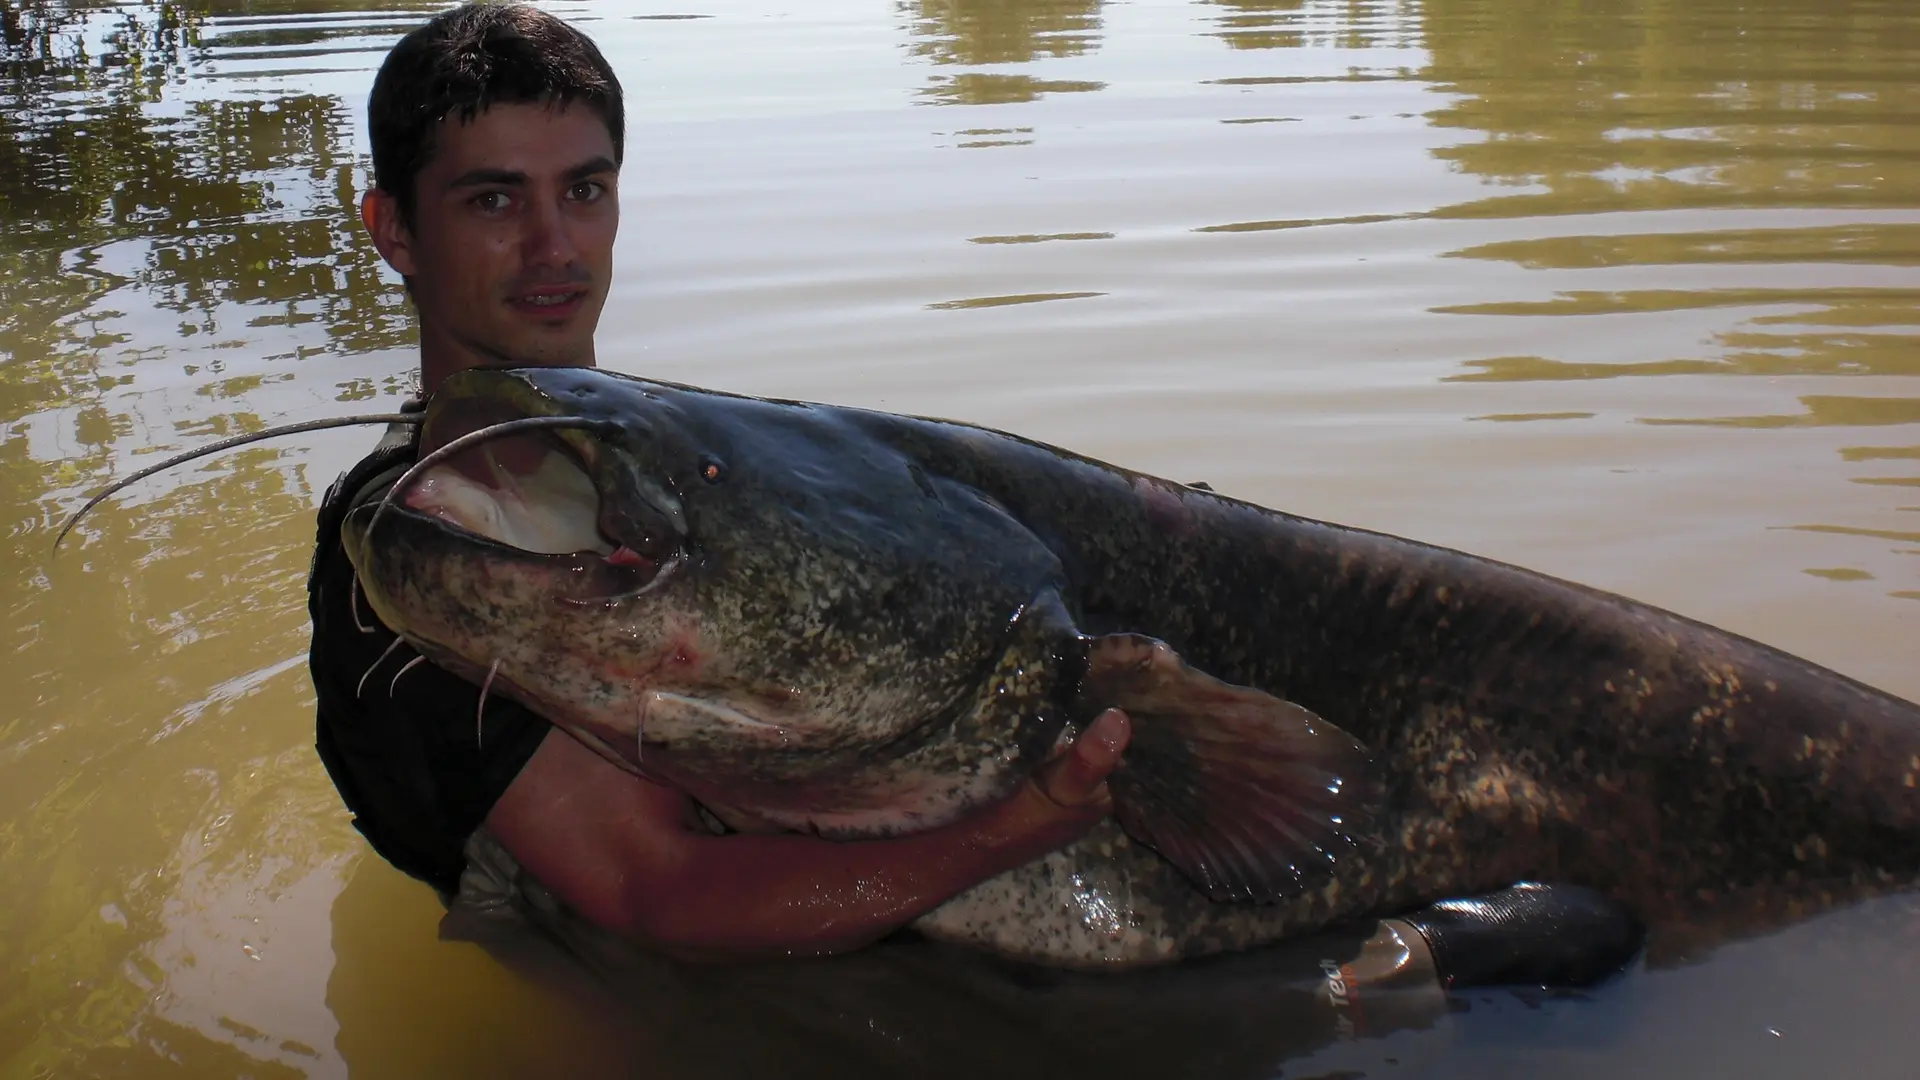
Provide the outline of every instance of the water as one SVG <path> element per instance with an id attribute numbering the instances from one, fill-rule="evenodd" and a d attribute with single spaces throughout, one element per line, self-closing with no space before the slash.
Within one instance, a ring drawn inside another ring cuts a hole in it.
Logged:
<path id="1" fill-rule="evenodd" d="M 605 366 L 726 389 L 964 417 L 1293 511 L 1463 548 L 1631 595 L 1767 641 L 1913 699 L 1920 685 L 1920 12 L 1896 0 L 1434 0 L 1411 2 L 610 0 L 556 5 L 603 43 L 628 89 L 632 116 L 618 276 L 600 340 Z M 437 935 L 437 902 L 365 851 L 312 753 L 303 587 L 317 496 L 371 436 L 318 434 L 185 467 L 105 506 L 55 561 L 46 543 L 86 492 L 167 452 L 280 420 L 390 408 L 410 388 L 410 316 L 351 213 L 367 175 L 363 99 L 382 51 L 429 7 L 372 0 L 201 0 L 76 12 L 32 0 L 0 5 L 0 31 L 14 51 L 0 88 L 0 474 L 9 572 L 0 576 L 0 648 L 10 692 L 0 728 L 0 1076 L 561 1075 L 613 1067 L 669 1076 L 750 1073 L 767 1062 L 937 1061 L 959 1072 L 1084 1065 L 1163 1076 L 1695 1076 L 1910 1076 L 1920 911 L 1889 900 L 1567 1000 L 1485 995 L 1429 1029 L 1327 1048 L 1289 1034 L 1284 997 L 1224 989 L 1211 1026 L 1160 999 L 994 1007 L 899 971 L 662 977 L 614 1001 L 535 950 L 510 961 Z"/>

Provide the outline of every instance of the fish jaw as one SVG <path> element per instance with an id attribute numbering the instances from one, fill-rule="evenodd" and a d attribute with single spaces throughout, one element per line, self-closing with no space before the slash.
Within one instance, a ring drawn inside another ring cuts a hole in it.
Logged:
<path id="1" fill-rule="evenodd" d="M 492 671 L 495 690 L 520 700 L 552 720 L 593 718 L 597 723 L 629 711 L 634 688 L 720 663 L 688 598 L 693 588 L 685 567 L 670 561 L 654 566 L 623 564 L 591 552 L 544 554 L 492 543 L 427 512 L 388 507 L 374 544 L 368 545 L 365 529 L 375 510 L 367 505 L 352 512 L 342 530 L 362 594 L 377 617 L 435 663 L 475 682 Z"/>

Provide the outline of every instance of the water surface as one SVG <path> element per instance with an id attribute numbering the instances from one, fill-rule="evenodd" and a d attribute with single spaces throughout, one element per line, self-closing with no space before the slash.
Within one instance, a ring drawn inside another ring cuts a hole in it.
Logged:
<path id="1" fill-rule="evenodd" d="M 1625 593 L 1778 645 L 1910 698 L 1920 691 L 1920 11 L 1898 0 L 1426 0 L 637 1 L 553 4 L 600 40 L 629 90 L 631 119 L 617 279 L 600 340 L 605 366 L 677 381 L 976 420 L 1288 510 L 1443 543 Z M 1142 1000 L 1059 1027 L 892 970 L 660 982 L 611 1002 L 545 961 L 437 939 L 437 902 L 365 851 L 312 753 L 303 586 L 318 495 L 371 436 L 320 434 L 192 465 L 116 499 L 51 560 L 51 530 L 94 487 L 168 452 L 273 422 L 392 407 L 411 387 L 410 314 L 351 210 L 368 177 L 364 95 L 383 50 L 434 6 L 373 0 L 203 0 L 82 11 L 35 0 L 0 5 L 0 485 L 9 572 L 0 577 L 0 646 L 10 690 L 0 727 L 0 1075 L 560 1075 L 642 1062 L 648 1075 L 745 1074 L 769 1060 L 1068 1066 L 1099 1043 L 1110 1071 L 1209 1076 L 1906 1076 L 1919 1046 L 1914 905 L 1890 900 L 1565 1000 L 1484 994 L 1430 1029 L 1322 1049 L 1263 1029 L 1257 995 L 1217 1011 L 1236 1023 L 1154 1026 Z"/>

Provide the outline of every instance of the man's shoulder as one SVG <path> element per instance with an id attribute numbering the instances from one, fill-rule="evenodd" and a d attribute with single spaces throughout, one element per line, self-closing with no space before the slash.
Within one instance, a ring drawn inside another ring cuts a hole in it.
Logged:
<path id="1" fill-rule="evenodd" d="M 316 547 L 309 569 L 310 589 L 321 575 L 325 555 L 339 547 L 340 526 L 347 513 L 390 485 L 414 459 L 418 424 L 394 423 L 388 426 L 375 446 L 362 458 L 337 476 L 324 493 L 317 515 Z M 400 407 L 402 413 L 423 411 L 424 405 L 416 398 L 411 398 Z"/>
<path id="2" fill-rule="evenodd" d="M 419 424 L 394 422 L 389 424 L 376 444 L 368 454 L 340 474 L 328 488 L 322 500 L 322 511 L 339 501 L 343 494 L 363 495 L 370 482 L 385 472 L 413 457 L 419 428 Z M 399 408 L 401 414 L 424 412 L 425 402 L 417 396 L 406 399 Z"/>

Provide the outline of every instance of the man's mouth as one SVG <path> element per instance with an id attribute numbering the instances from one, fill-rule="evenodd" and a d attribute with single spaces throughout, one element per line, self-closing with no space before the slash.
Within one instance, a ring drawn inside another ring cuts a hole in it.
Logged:
<path id="1" fill-rule="evenodd" d="M 521 313 L 543 320 L 555 320 L 571 316 L 583 306 L 588 294 L 588 289 L 576 287 L 536 289 L 510 296 L 508 305 Z"/>

